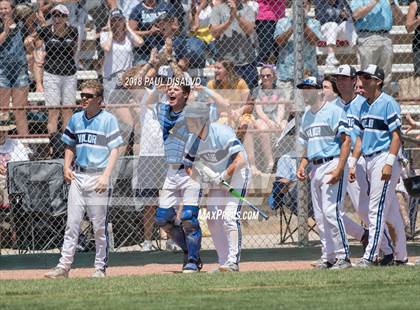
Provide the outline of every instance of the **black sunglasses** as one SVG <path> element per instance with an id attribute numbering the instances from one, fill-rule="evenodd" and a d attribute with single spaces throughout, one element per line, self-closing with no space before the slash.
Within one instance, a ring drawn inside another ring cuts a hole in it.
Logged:
<path id="1" fill-rule="evenodd" d="M 274 76 L 272 74 L 268 74 L 266 75 L 262 74 L 260 75 L 262 79 L 268 78 L 266 79 L 271 78 Z"/>
<path id="2" fill-rule="evenodd" d="M 368 80 L 374 79 L 374 77 L 368 74 L 359 74 L 358 76 L 361 78 Z"/>
<path id="3" fill-rule="evenodd" d="M 99 97 L 100 96 L 94 95 L 96 94 L 86 93 L 81 93 L 81 98 L 82 100 L 91 99 Z"/>
<path id="4" fill-rule="evenodd" d="M 68 16 L 65 14 L 60 13 L 56 12 L 55 12 L 51 15 L 54 17 L 58 17 L 63 18 Z"/>

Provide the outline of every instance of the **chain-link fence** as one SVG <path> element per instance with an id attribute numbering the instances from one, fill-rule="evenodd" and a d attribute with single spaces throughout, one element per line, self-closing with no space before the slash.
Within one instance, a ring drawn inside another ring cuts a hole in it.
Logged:
<path id="1" fill-rule="evenodd" d="M 64 145 L 61 136 L 72 114 L 81 109 L 81 82 L 92 79 L 100 80 L 104 88 L 103 102 L 106 110 L 117 117 L 124 144 L 119 150 L 120 156 L 112 177 L 113 191 L 107 217 L 110 249 L 116 251 L 175 249 L 165 233 L 155 225 L 154 217 L 168 168 L 163 145 L 163 135 L 157 109 L 158 103 L 170 101 L 167 85 L 188 84 L 192 89 L 188 102 L 206 102 L 210 107 L 210 120 L 233 128 L 244 147 L 252 177 L 246 196 L 247 200 L 271 216 L 267 222 L 251 209 L 244 206 L 241 218 L 244 248 L 273 248 L 289 242 L 318 240 L 307 184 L 297 182 L 296 171 L 300 154 L 296 147 L 296 137 L 303 105 L 295 86 L 305 76 L 323 77 L 335 73 L 339 64 L 349 64 L 359 69 L 373 62 L 385 70 L 385 91 L 398 99 L 402 109 L 404 133 L 410 125 L 405 145 L 413 169 L 420 169 L 418 132 L 415 121 L 420 121 L 419 2 L 376 0 L 370 2 L 351 0 L 304 0 L 295 2 L 283 0 L 248 1 L 244 0 L 157 0 L 59 1 L 21 1 L 14 7 L 10 1 L 0 0 L 0 92 L 1 108 L 0 141 L 2 200 L 0 207 L 0 249 L 3 254 L 59 251 L 62 246 L 67 217 L 68 187 L 63 174 Z M 408 236 L 415 238 L 418 201 L 408 195 L 402 186 L 400 204 Z M 94 248 L 94 234 L 89 220 L 86 216 L 82 222 L 77 250 L 88 251 Z M 200 219 L 203 235 L 202 249 L 214 248 L 207 224 L 206 200 L 202 201 Z M 349 204 L 346 208 L 351 217 L 360 222 Z M 339 93 L 333 89 L 324 94 L 334 99 Z M 358 80 L 356 90 L 363 95 L 363 88 Z M 210 191 L 203 189 L 204 200 Z"/>

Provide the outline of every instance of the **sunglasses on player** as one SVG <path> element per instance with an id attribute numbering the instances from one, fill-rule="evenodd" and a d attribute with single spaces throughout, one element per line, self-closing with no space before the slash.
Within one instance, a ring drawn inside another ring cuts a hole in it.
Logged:
<path id="1" fill-rule="evenodd" d="M 86 93 L 81 93 L 81 99 L 84 100 L 91 99 L 99 97 L 100 96 L 94 95 L 96 94 Z"/>

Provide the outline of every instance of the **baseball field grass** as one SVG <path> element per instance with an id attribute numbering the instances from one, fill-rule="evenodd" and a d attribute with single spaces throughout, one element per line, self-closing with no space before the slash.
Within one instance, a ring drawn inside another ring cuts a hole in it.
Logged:
<path id="1" fill-rule="evenodd" d="M 263 309 L 416 309 L 420 309 L 420 267 L 404 267 L 372 268 L 363 270 L 355 269 L 336 271 L 309 270 L 293 271 L 202 274 L 111 277 L 104 279 L 73 278 L 64 280 L 24 280 L 0 281 L 0 309 L 119 309 Z"/>

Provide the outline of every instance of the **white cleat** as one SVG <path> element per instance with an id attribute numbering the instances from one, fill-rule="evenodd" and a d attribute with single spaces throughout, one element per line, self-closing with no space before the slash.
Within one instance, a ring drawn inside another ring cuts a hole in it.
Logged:
<path id="1" fill-rule="evenodd" d="M 52 269 L 45 274 L 44 277 L 52 279 L 68 278 L 69 271 L 68 271 L 64 269 L 59 267 L 56 267 Z"/>
<path id="2" fill-rule="evenodd" d="M 92 274 L 91 278 L 105 278 L 106 276 L 106 274 L 104 270 L 96 269 L 94 273 Z"/>
<path id="3" fill-rule="evenodd" d="M 147 240 L 145 240 L 142 245 L 141 252 L 146 252 L 153 251 L 154 249 L 152 242 L 153 241 Z"/>
<path id="4" fill-rule="evenodd" d="M 223 265 L 219 267 L 219 271 L 224 272 L 239 272 L 239 268 L 238 264 L 234 263 L 230 263 L 228 262 Z"/>

